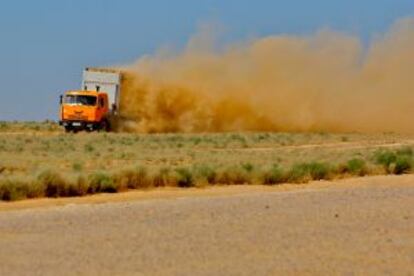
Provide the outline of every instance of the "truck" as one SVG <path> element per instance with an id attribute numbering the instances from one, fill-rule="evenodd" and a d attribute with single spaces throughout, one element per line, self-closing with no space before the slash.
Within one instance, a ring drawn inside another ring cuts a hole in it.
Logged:
<path id="1" fill-rule="evenodd" d="M 80 90 L 71 90 L 66 92 L 60 96 L 60 117 L 59 124 L 65 128 L 66 132 L 91 131 L 109 131 L 113 128 L 112 123 L 117 115 L 118 111 L 121 90 L 122 76 L 122 72 L 119 70 L 103 68 L 85 68 L 83 71 L 83 78 Z"/>

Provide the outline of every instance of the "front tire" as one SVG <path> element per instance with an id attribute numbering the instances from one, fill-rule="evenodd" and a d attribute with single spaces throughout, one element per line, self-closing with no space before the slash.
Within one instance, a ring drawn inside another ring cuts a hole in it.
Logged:
<path id="1" fill-rule="evenodd" d="M 107 120 L 103 120 L 100 124 L 99 130 L 102 131 L 109 132 L 110 130 L 110 126 L 108 121 Z"/>

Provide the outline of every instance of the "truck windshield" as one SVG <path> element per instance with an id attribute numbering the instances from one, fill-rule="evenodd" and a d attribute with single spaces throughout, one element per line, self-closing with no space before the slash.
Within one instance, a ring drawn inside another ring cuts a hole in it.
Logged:
<path id="1" fill-rule="evenodd" d="M 95 106 L 97 101 L 97 99 L 95 96 L 77 95 L 66 95 L 64 99 L 64 103 L 66 104 L 75 105 L 80 105 Z"/>

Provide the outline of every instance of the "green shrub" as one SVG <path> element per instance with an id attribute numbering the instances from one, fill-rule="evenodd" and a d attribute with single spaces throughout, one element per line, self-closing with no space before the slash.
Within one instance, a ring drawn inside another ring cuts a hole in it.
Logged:
<path id="1" fill-rule="evenodd" d="M 395 163 L 397 159 L 397 155 L 393 152 L 389 150 L 381 150 L 383 151 L 378 151 L 374 154 L 374 158 L 376 163 L 383 166 L 387 173 L 389 173 L 391 172 L 390 168 L 391 164 Z"/>
<path id="2" fill-rule="evenodd" d="M 400 174 L 408 173 L 412 169 L 413 159 L 413 153 L 412 148 L 408 147 L 404 147 L 395 151 L 387 150 L 377 151 L 374 155 L 375 160 L 377 164 L 382 165 L 387 173 Z"/>
<path id="3" fill-rule="evenodd" d="M 319 180 L 328 179 L 329 177 L 330 170 L 331 170 L 329 165 L 326 163 L 313 162 L 308 164 L 307 165 L 309 172 L 310 175 L 313 180 Z"/>
<path id="4" fill-rule="evenodd" d="M 232 184 L 240 185 L 243 184 L 248 184 L 252 183 L 252 180 L 251 173 L 247 172 L 246 170 L 239 166 L 230 166 L 232 167 L 227 167 L 220 171 L 217 178 L 218 183 L 231 185 Z"/>
<path id="5" fill-rule="evenodd" d="M 254 168 L 254 165 L 248 162 L 246 163 L 242 163 L 241 165 L 244 170 L 249 173 L 253 172 Z"/>
<path id="6" fill-rule="evenodd" d="M 135 174 L 133 170 L 129 169 L 126 169 L 119 172 L 115 175 L 114 180 L 116 184 L 119 188 L 121 190 L 131 189 L 135 189 L 136 188 L 135 184 L 136 184 L 135 178 Z"/>
<path id="7" fill-rule="evenodd" d="M 93 145 L 91 144 L 87 144 L 84 146 L 84 150 L 87 152 L 93 152 L 95 149 Z"/>
<path id="8" fill-rule="evenodd" d="M 409 173 L 411 171 L 412 167 L 412 160 L 410 157 L 404 156 L 398 156 L 393 169 L 393 173 L 398 175 L 403 174 Z"/>
<path id="9" fill-rule="evenodd" d="M 158 187 L 175 186 L 176 184 L 176 179 L 172 176 L 171 171 L 169 168 L 165 167 L 161 167 L 157 172 L 156 171 L 152 177 L 154 187 Z"/>
<path id="10" fill-rule="evenodd" d="M 35 198 L 44 197 L 45 195 L 45 187 L 44 183 L 37 181 L 31 181 L 25 184 L 27 185 L 26 196 L 28 198 Z"/>
<path id="11" fill-rule="evenodd" d="M 74 162 L 72 166 L 72 169 L 77 172 L 79 172 L 83 170 L 83 164 L 79 162 Z"/>
<path id="12" fill-rule="evenodd" d="M 217 183 L 217 174 L 215 169 L 208 165 L 202 164 L 204 165 L 199 165 L 194 168 L 194 169 L 196 173 L 196 178 L 202 180 L 206 181 L 210 184 L 214 184 Z"/>
<path id="13" fill-rule="evenodd" d="M 194 137 L 190 139 L 192 142 L 194 146 L 196 146 L 202 142 L 202 139 L 199 137 Z"/>
<path id="14" fill-rule="evenodd" d="M 75 182 L 67 184 L 67 196 L 71 196 L 69 197 L 76 196 L 83 196 L 87 194 L 88 192 L 88 185 L 87 181 L 84 176 L 80 175 Z"/>
<path id="15" fill-rule="evenodd" d="M 196 184 L 195 183 L 192 172 L 187 168 L 178 168 L 175 170 L 177 174 L 177 186 L 185 188 L 192 187 Z"/>
<path id="16" fill-rule="evenodd" d="M 52 197 L 67 196 L 67 186 L 65 181 L 59 174 L 55 172 L 50 170 L 47 170 L 38 175 L 37 180 L 40 186 L 42 184 L 45 190 L 45 195 L 48 197 Z"/>
<path id="17" fill-rule="evenodd" d="M 274 165 L 269 169 L 263 172 L 262 178 L 263 184 L 267 185 L 271 185 L 278 184 L 282 183 L 286 181 L 286 178 L 284 173 L 283 170 L 276 165 Z"/>
<path id="18" fill-rule="evenodd" d="M 0 121 L 0 130 L 8 130 L 10 127 L 8 123 L 3 121 Z"/>
<path id="19" fill-rule="evenodd" d="M 231 133 L 230 138 L 231 140 L 238 141 L 242 143 L 246 142 L 246 137 L 240 134 L 236 133 L 232 134 Z"/>
<path id="20" fill-rule="evenodd" d="M 367 168 L 366 164 L 364 160 L 357 158 L 355 158 L 348 161 L 345 168 L 346 168 L 346 172 L 352 174 L 352 175 L 363 176 L 367 174 Z"/>
<path id="21" fill-rule="evenodd" d="M 92 194 L 101 192 L 106 193 L 114 193 L 118 191 L 118 188 L 113 180 L 110 176 L 106 174 L 101 172 L 99 172 L 89 175 L 88 180 L 88 193 Z"/>
<path id="22" fill-rule="evenodd" d="M 152 185 L 150 177 L 148 175 L 147 169 L 143 167 L 136 167 L 138 168 L 124 170 L 119 173 L 115 176 L 115 181 L 119 189 L 124 189 L 128 188 L 129 189 L 146 188 L 151 186 Z"/>
<path id="23" fill-rule="evenodd" d="M 80 194 L 79 190 L 77 186 L 77 182 L 70 182 L 66 184 L 65 190 L 65 194 L 59 196 L 64 196 L 71 197 L 80 196 L 84 194 Z"/>
<path id="24" fill-rule="evenodd" d="M 287 180 L 288 182 L 297 183 L 303 183 L 308 181 L 311 180 L 310 177 L 308 168 L 307 164 L 296 164 L 288 171 L 287 176 Z"/>
<path id="25" fill-rule="evenodd" d="M 328 179 L 331 171 L 331 167 L 326 163 L 314 162 L 309 163 L 303 163 L 294 165 L 288 172 L 287 179 L 289 182 L 298 183 L 305 183 L 311 180 L 319 180 Z"/>
<path id="26" fill-rule="evenodd" d="M 13 201 L 27 198 L 29 191 L 30 184 L 27 183 L 16 179 L 5 179 L 0 182 L 0 200 L 9 201 Z"/>
<path id="27" fill-rule="evenodd" d="M 149 178 L 147 169 L 144 167 L 139 167 L 135 169 L 135 175 L 136 187 L 141 188 L 147 188 L 151 186 L 152 184 L 150 178 Z"/>

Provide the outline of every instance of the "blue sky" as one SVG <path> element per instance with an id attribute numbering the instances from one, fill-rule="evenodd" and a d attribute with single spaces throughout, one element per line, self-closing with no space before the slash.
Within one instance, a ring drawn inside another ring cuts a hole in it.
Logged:
<path id="1" fill-rule="evenodd" d="M 0 4 L 0 120 L 32 120 L 57 119 L 58 95 L 65 90 L 79 88 L 82 68 L 86 66 L 107 66 L 133 62 L 142 55 L 152 53 L 162 46 L 170 45 L 180 49 L 203 22 L 217 22 L 224 26 L 226 31 L 224 37 L 225 41 L 237 41 L 253 36 L 261 36 L 284 33 L 293 34 L 308 34 L 325 27 L 357 35 L 366 40 L 374 34 L 383 32 L 398 18 L 414 15 L 414 0 L 254 0 L 147 0 L 69 0 L 65 1 L 47 0 L 4 0 Z"/>

